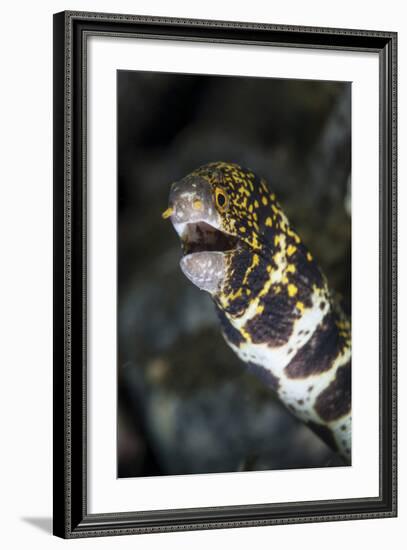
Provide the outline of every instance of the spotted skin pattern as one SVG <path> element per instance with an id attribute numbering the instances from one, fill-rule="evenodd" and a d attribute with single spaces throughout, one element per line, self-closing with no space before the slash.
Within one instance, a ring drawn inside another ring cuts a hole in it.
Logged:
<path id="1" fill-rule="evenodd" d="M 252 372 L 273 389 L 288 409 L 311 428 L 349 463 L 351 458 L 351 329 L 350 324 L 331 294 L 326 280 L 313 257 L 290 224 L 280 205 L 264 180 L 251 171 L 236 164 L 218 162 L 202 166 L 186 177 L 186 181 L 206 182 L 210 191 L 211 208 L 217 211 L 218 230 L 237 239 L 237 245 L 224 253 L 225 269 L 221 284 L 211 294 L 216 306 L 225 340 Z M 172 208 L 177 208 L 175 199 Z"/>

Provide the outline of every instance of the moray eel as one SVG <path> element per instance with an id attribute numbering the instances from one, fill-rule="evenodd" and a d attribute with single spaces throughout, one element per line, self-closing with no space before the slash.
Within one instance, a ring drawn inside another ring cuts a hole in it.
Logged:
<path id="1" fill-rule="evenodd" d="M 265 180 L 250 170 L 235 164 L 216 162 L 201 167 L 171 186 L 168 209 L 163 213 L 163 218 L 169 218 L 181 240 L 183 251 L 180 267 L 190 281 L 210 294 L 216 306 L 225 340 L 243 362 L 271 388 L 292 413 L 305 423 L 350 464 L 351 458 L 351 326 L 331 293 L 326 279 L 313 257 L 291 225 Z"/>

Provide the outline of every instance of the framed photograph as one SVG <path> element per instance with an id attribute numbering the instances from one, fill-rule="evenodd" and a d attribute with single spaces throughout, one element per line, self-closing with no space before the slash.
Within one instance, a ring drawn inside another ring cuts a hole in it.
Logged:
<path id="1" fill-rule="evenodd" d="M 64 538 L 391 517 L 397 514 L 396 381 L 396 33 L 76 12 L 54 14 L 54 534 Z"/>

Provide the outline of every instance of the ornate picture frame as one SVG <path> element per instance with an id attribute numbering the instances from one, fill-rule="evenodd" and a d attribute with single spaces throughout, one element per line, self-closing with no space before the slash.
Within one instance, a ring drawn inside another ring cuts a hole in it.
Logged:
<path id="1" fill-rule="evenodd" d="M 198 20 L 65 11 L 54 16 L 54 535 L 69 538 L 297 523 L 393 517 L 397 514 L 397 385 L 396 362 L 397 245 L 396 210 L 397 150 L 397 36 L 394 32 L 304 27 L 221 21 Z M 379 234 L 371 237 L 379 240 L 379 295 L 375 296 L 379 310 L 379 347 L 377 351 L 379 366 L 379 437 L 378 460 L 379 494 L 373 497 L 362 494 L 357 498 L 237 504 L 232 505 L 119 511 L 107 510 L 104 514 L 89 511 L 88 492 L 89 476 L 88 447 L 88 398 L 89 384 L 87 367 L 88 345 L 88 289 L 91 282 L 87 276 L 89 201 L 87 182 L 88 156 L 87 126 L 88 107 L 88 41 L 91 36 L 103 36 L 119 40 L 135 38 L 186 43 L 226 44 L 264 48 L 288 48 L 312 51 L 368 53 L 377 55 L 379 66 L 379 156 L 375 160 L 379 165 Z"/>

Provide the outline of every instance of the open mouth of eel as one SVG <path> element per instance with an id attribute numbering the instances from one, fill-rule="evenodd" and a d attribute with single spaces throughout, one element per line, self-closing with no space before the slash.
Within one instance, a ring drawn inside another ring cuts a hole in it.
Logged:
<path id="1" fill-rule="evenodd" d="M 166 215 L 167 210 L 163 215 L 164 218 L 170 217 L 174 227 L 180 238 L 183 252 L 183 256 L 180 262 L 180 266 L 185 276 L 200 289 L 212 293 L 218 292 L 221 288 L 226 276 L 228 265 L 228 253 L 236 249 L 239 245 L 239 239 L 216 228 L 206 221 L 200 220 L 178 222 L 170 213 Z"/>
<path id="2" fill-rule="evenodd" d="M 240 244 L 238 239 L 219 230 L 204 221 L 187 223 L 184 228 L 181 238 L 182 248 L 184 254 L 180 262 L 180 266 L 186 277 L 200 289 L 214 294 L 220 290 L 225 279 L 228 267 L 228 252 L 233 251 Z"/>
<path id="3" fill-rule="evenodd" d="M 206 252 L 225 252 L 233 250 L 238 246 L 239 240 L 235 237 L 217 229 L 204 221 L 200 221 L 198 222 L 186 223 L 182 233 L 180 236 L 184 255 L 184 257 L 191 254 Z"/>

